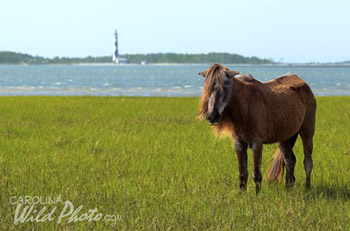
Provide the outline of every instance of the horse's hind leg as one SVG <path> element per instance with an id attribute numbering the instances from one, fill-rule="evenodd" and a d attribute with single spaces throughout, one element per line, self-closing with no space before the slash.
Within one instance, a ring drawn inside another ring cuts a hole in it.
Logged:
<path id="1" fill-rule="evenodd" d="M 316 105 L 316 101 L 313 99 L 312 101 L 308 103 L 307 111 L 306 111 L 303 123 L 299 131 L 300 135 L 302 139 L 304 152 L 304 165 L 306 173 L 306 186 L 310 186 L 310 178 L 313 166 L 312 156 L 313 148 L 313 139 L 315 128 L 315 123 Z"/>
<path id="2" fill-rule="evenodd" d="M 300 135 L 302 139 L 304 152 L 304 165 L 306 173 L 306 186 L 310 186 L 310 179 L 313 166 L 312 156 L 313 148 L 313 140 L 314 128 L 314 124 L 309 124 L 311 125 L 307 127 L 303 125 L 300 131 Z"/>
<path id="3" fill-rule="evenodd" d="M 296 158 L 293 152 L 293 148 L 298 135 L 298 133 L 297 133 L 289 139 L 283 142 L 279 143 L 279 148 L 284 158 L 284 162 L 286 167 L 286 185 L 291 186 L 293 185 L 295 181 L 294 172 L 294 167 L 296 163 Z"/>
<path id="4" fill-rule="evenodd" d="M 256 193 L 258 193 L 260 191 L 262 178 L 261 170 L 262 154 L 262 149 L 263 145 L 262 142 L 253 142 L 255 143 L 251 144 L 251 148 L 253 153 L 253 175 L 252 175 L 256 185 Z"/>
<path id="5" fill-rule="evenodd" d="M 305 137 L 301 136 L 302 137 L 304 152 L 304 165 L 306 173 L 306 186 L 310 186 L 311 181 L 310 179 L 313 166 L 312 156 L 313 146 L 313 139 L 309 137 Z"/>

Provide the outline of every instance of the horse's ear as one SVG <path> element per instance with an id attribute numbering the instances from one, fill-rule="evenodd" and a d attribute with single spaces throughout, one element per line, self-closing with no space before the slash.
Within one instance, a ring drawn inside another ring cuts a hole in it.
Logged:
<path id="1" fill-rule="evenodd" d="M 198 74 L 204 76 L 202 77 L 206 77 L 207 71 L 201 71 L 203 72 L 199 72 Z"/>
<path id="2" fill-rule="evenodd" d="M 238 71 L 230 70 L 225 72 L 227 77 L 230 78 L 234 77 L 236 75 L 240 73 Z"/>

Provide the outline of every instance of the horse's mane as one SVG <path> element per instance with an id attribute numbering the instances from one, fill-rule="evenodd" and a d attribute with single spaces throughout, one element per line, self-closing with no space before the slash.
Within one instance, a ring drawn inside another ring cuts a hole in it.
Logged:
<path id="1" fill-rule="evenodd" d="M 206 72 L 205 77 L 205 81 L 204 83 L 202 96 L 200 102 L 199 111 L 198 116 L 201 118 L 205 117 L 208 111 L 208 98 L 214 87 L 216 85 L 219 89 L 221 92 L 223 89 L 223 77 L 226 73 L 224 71 L 228 70 L 227 68 L 217 63 L 213 63 L 210 67 Z"/>

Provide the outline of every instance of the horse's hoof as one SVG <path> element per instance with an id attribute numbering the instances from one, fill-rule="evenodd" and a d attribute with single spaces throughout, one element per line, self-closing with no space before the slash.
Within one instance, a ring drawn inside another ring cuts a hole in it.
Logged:
<path id="1" fill-rule="evenodd" d="M 242 183 L 240 183 L 240 187 L 239 185 L 240 189 L 240 191 L 246 191 L 247 187 L 246 188 L 246 184 Z"/>
<path id="2" fill-rule="evenodd" d="M 260 191 L 261 187 L 261 183 L 256 183 L 256 196 Z"/>
<path id="3" fill-rule="evenodd" d="M 310 181 L 306 181 L 305 187 L 309 189 L 311 186 L 311 182 Z"/>
<path id="4" fill-rule="evenodd" d="M 295 182 L 295 177 L 293 176 L 286 178 L 286 186 L 289 187 L 293 187 L 293 186 Z"/>

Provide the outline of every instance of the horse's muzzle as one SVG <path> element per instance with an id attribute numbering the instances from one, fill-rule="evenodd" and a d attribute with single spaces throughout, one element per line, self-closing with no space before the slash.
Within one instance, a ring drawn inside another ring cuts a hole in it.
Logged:
<path id="1" fill-rule="evenodd" d="M 219 115 L 215 113 L 209 113 L 211 114 L 207 114 L 206 119 L 208 121 L 209 125 L 214 126 L 218 125 L 220 119 L 220 115 Z"/>

